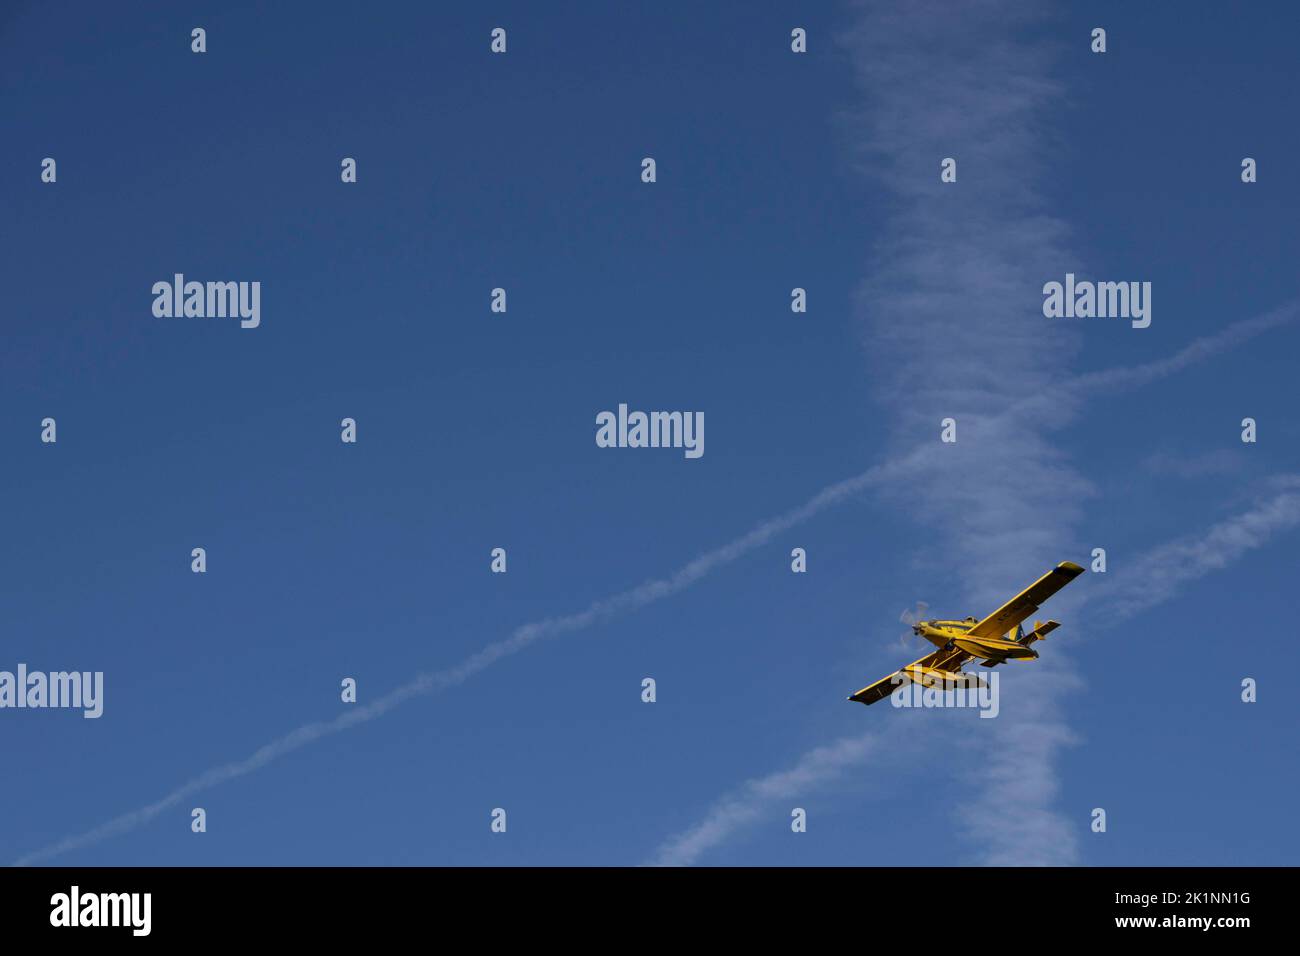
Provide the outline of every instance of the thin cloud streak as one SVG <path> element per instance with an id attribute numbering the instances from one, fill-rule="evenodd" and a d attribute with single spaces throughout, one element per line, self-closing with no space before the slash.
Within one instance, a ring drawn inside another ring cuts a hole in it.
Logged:
<path id="1" fill-rule="evenodd" d="M 1117 622 L 1174 598 L 1182 586 L 1225 567 L 1284 532 L 1300 526 L 1300 490 L 1285 490 L 1255 507 L 1210 526 L 1205 532 L 1159 545 L 1138 558 L 1124 583 L 1084 603 L 1099 602 L 1105 616 Z M 812 749 L 799 758 L 791 769 L 750 780 L 716 802 L 699 823 L 664 842 L 652 856 L 651 865 L 691 865 L 760 819 L 780 801 L 807 797 L 879 752 L 893 730 L 878 730 Z M 1018 759 L 992 761 L 980 768 L 1002 795 L 1017 809 L 1016 826 L 1031 835 L 1029 840 L 990 846 L 988 865 L 1049 865 L 1060 860 L 1060 848 L 1052 843 L 1057 828 L 1053 815 L 1041 810 L 1045 795 L 1055 794 L 1058 784 L 1052 771 L 1052 751 L 1076 740 L 1063 724 L 1054 724 L 1047 730 L 1012 722 L 1007 725 L 1006 739 Z M 1054 676 L 1039 672 L 1023 689 L 1041 693 L 1071 678 L 1067 672 Z M 970 811 L 972 825 L 990 819 L 981 806 Z M 1300 476 L 1287 476 L 1282 483 L 1300 485 Z M 1027 855 L 1026 845 L 1038 847 Z"/>
<path id="2" fill-rule="evenodd" d="M 195 794 L 249 774 L 309 744 L 380 717 L 413 698 L 432 695 L 462 683 L 502 659 L 515 654 L 542 639 L 580 631 L 609 618 L 638 609 L 682 591 L 719 568 L 733 562 L 768 542 L 776 535 L 807 520 L 822 511 L 877 484 L 898 478 L 915 464 L 917 455 L 876 466 L 821 490 L 801 506 L 763 522 L 744 535 L 685 564 L 666 578 L 653 579 L 613 596 L 595 601 L 580 613 L 537 621 L 520 626 L 507 638 L 490 644 L 451 668 L 422 674 L 368 704 L 353 706 L 332 720 L 305 724 L 259 748 L 247 758 L 210 769 L 154 802 L 78 835 L 69 836 L 16 860 L 15 867 L 37 863 L 133 830 Z"/>
<path id="3" fill-rule="evenodd" d="M 1080 375 L 1071 384 L 1072 389 L 1085 393 L 1104 392 L 1117 383 L 1126 388 L 1145 384 L 1168 376 L 1246 342 L 1265 332 L 1285 326 L 1300 318 L 1300 301 L 1292 300 L 1262 315 L 1232 323 L 1217 333 L 1197 339 L 1167 358 L 1150 362 L 1140 366 L 1120 367 Z"/>
<path id="4" fill-rule="evenodd" d="M 1300 526 L 1300 490 L 1285 490 L 1259 503 L 1250 510 L 1223 520 L 1210 527 L 1204 534 L 1177 539 L 1151 551 L 1137 561 L 1131 571 L 1103 592 L 1106 618 L 1117 621 L 1125 619 L 1166 601 L 1188 583 L 1231 564 L 1248 552 L 1263 546 L 1279 534 Z M 1295 480 L 1297 476 L 1286 476 L 1280 481 Z"/>
<path id="5" fill-rule="evenodd" d="M 718 801 L 698 824 L 665 842 L 655 853 L 648 864 L 656 866 L 688 866 L 693 864 L 707 851 L 720 845 L 742 828 L 758 820 L 767 809 L 778 802 L 793 799 L 825 785 L 842 776 L 847 769 L 863 763 L 879 750 L 881 735 L 873 731 L 854 737 L 847 737 L 828 745 L 818 747 L 804 754 L 791 768 L 748 781 L 734 792 Z"/>
<path id="6" fill-rule="evenodd" d="M 893 501 L 930 532 L 920 537 L 958 574 L 962 593 L 952 596 L 973 608 L 991 608 L 1007 597 L 1006 588 L 1026 582 L 1059 561 L 1076 536 L 1084 501 L 1096 491 L 1048 435 L 1079 415 L 1084 395 L 1107 384 L 1079 378 L 1073 391 L 1062 391 L 1085 328 L 1078 323 L 1046 320 L 1040 311 L 1044 279 L 1087 270 L 1040 185 L 1046 178 L 1044 141 L 1052 138 L 1065 91 L 1053 76 L 1054 51 L 1043 43 L 1042 9 L 1010 0 L 862 6 L 862 16 L 844 36 L 863 102 L 850 135 L 865 167 L 893 195 L 892 211 L 859 294 L 866 352 L 900 442 L 935 433 L 942 419 L 956 420 L 957 442 L 945 447 L 942 463 L 889 493 Z M 1057 809 L 1056 754 L 1070 737 L 1058 697 L 1030 684 L 1023 693 L 1003 694 L 1003 712 L 991 727 L 963 728 L 970 745 L 958 748 L 976 792 L 954 805 L 960 827 L 982 854 L 991 844 L 1030 863 L 1070 863 L 1077 854 L 1074 827 Z M 956 182 L 941 182 L 938 167 L 943 156 L 959 162 Z M 1029 830 L 1004 822 L 1008 804 L 1034 825 Z M 1135 379 L 1134 370 L 1119 370 L 1118 383 Z M 957 808 L 982 807 L 979 821 Z"/>
<path id="7" fill-rule="evenodd" d="M 131 832 L 192 795 L 249 774 L 309 744 L 380 717 L 415 697 L 429 696 L 462 683 L 488 667 L 542 639 L 580 631 L 599 622 L 635 610 L 676 593 L 760 547 L 779 534 L 871 488 L 882 488 L 915 476 L 936 451 L 927 444 L 898 459 L 881 464 L 822 489 L 802 505 L 763 522 L 745 534 L 690 561 L 666 578 L 655 579 L 593 603 L 580 613 L 523 624 L 507 638 L 490 644 L 451 668 L 421 674 L 369 704 L 353 706 L 333 720 L 307 723 L 260 747 L 246 758 L 211 768 L 152 803 L 119 816 L 83 833 L 72 835 L 18 858 L 12 866 L 30 865 Z M 1224 332 L 1192 343 L 1177 354 L 1188 358 L 1173 368 L 1169 359 L 1087 376 L 1063 385 L 1081 394 L 1095 388 L 1109 393 L 1151 381 L 1158 367 L 1168 374 L 1213 356 L 1277 325 L 1250 318 L 1227 328 Z"/>
<path id="8" fill-rule="evenodd" d="M 911 481 L 888 491 L 892 501 L 931 530 L 923 541 L 957 569 L 970 607 L 994 606 L 1009 585 L 1031 579 L 1075 547 L 1084 503 L 1097 489 L 1049 438 L 1083 412 L 1086 399 L 1160 380 L 1298 317 L 1296 301 L 1192 343 L 1166 358 L 1140 365 L 1070 375 L 1086 324 L 1046 320 L 1041 311 L 1043 281 L 1088 270 L 1040 185 L 1049 182 L 1045 142 L 1056 140 L 1065 91 L 1053 76 L 1057 47 L 1041 27 L 1051 12 L 1011 0 L 913 5 L 859 4 L 860 16 L 841 39 L 857 78 L 863 105 L 847 117 L 846 134 L 864 175 L 875 178 L 890 195 L 891 213 L 858 296 L 865 350 L 899 441 L 906 446 L 952 417 L 960 436 Z M 1042 694 L 1034 684 L 1014 696 L 998 727 L 981 733 L 970 750 L 981 755 L 974 799 L 964 802 L 981 812 L 962 821 L 975 846 L 988 847 L 989 825 L 1011 801 L 1034 826 L 1007 828 L 997 862 L 1070 863 L 1077 857 L 1074 827 L 1058 811 L 1054 756 L 1072 737 L 1061 710 L 1059 692 Z M 941 183 L 938 166 L 944 156 L 961 163 L 956 180 Z M 1039 669 L 1063 680 L 1064 661 L 1054 660 Z"/>

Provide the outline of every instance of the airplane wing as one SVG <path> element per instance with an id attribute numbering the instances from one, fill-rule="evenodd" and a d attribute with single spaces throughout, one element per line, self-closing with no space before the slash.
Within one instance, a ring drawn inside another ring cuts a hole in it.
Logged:
<path id="1" fill-rule="evenodd" d="M 848 699 L 868 705 L 887 697 L 899 687 L 911 682 L 909 678 L 898 676 L 903 668 L 856 692 Z M 972 656 L 961 649 L 945 650 L 940 648 L 907 666 L 931 667 L 943 670 L 956 670 Z"/>
<path id="2" fill-rule="evenodd" d="M 973 637 L 1000 637 L 1020 624 L 1037 610 L 1039 606 L 1085 570 L 1080 566 L 1071 562 L 1062 562 L 1015 597 L 971 628 L 967 635 Z"/>

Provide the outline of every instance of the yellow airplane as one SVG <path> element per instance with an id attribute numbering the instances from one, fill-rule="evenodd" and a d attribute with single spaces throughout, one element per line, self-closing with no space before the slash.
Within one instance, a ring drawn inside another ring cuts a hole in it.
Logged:
<path id="1" fill-rule="evenodd" d="M 1030 646 L 1060 626 L 1057 621 L 1036 622 L 1031 632 L 1024 634 L 1021 624 L 1044 602 L 1085 570 L 1073 562 L 1063 562 L 981 621 L 969 616 L 963 621 L 932 620 L 914 622 L 913 632 L 935 644 L 939 649 L 892 674 L 860 690 L 847 699 L 869 705 L 888 696 L 899 687 L 913 682 L 928 687 L 938 685 L 941 689 L 988 686 L 975 675 L 961 672 L 961 665 L 972 659 L 980 657 L 982 666 L 993 667 L 1008 660 L 1033 660 L 1040 655 Z"/>

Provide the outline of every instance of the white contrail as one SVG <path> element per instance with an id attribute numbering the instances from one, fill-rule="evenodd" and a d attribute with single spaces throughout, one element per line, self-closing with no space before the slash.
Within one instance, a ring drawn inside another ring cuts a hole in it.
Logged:
<path id="1" fill-rule="evenodd" d="M 1197 339 L 1168 358 L 1153 361 L 1141 366 L 1115 368 L 1081 375 L 1072 382 L 1073 387 L 1090 392 L 1104 391 L 1117 381 L 1125 387 L 1143 384 L 1165 377 L 1221 352 L 1243 343 L 1263 333 L 1295 321 L 1300 311 L 1300 302 L 1292 300 L 1264 314 L 1230 324 L 1217 333 Z"/>
<path id="2" fill-rule="evenodd" d="M 352 707 L 332 720 L 306 724 L 266 744 L 247 757 L 208 770 L 153 803 L 120 816 L 86 832 L 66 838 L 19 858 L 14 865 L 33 864 L 132 830 L 191 795 L 248 774 L 305 745 L 379 717 L 413 697 L 432 694 L 461 683 L 502 658 L 514 654 L 542 638 L 578 631 L 604 619 L 636 609 L 678 592 L 768 542 L 774 536 L 871 487 L 888 484 L 915 472 L 932 452 L 931 446 L 920 446 L 909 455 L 877 466 L 824 488 L 799 507 L 763 522 L 742 536 L 691 561 L 666 578 L 655 579 L 594 603 L 580 613 L 523 624 L 506 639 L 492 643 L 452 668 L 424 673 L 366 705 Z M 1219 353 L 1297 316 L 1297 303 L 1291 303 L 1266 315 L 1234 323 L 1221 332 L 1195 341 L 1172 357 L 1136 366 L 1087 374 L 1059 384 L 1062 391 L 1082 395 L 1097 391 L 1111 391 L 1142 384 Z"/>
<path id="3" fill-rule="evenodd" d="M 1204 534 L 1177 539 L 1149 552 L 1137 561 L 1132 569 L 1101 593 L 1108 619 L 1121 620 L 1168 600 L 1185 584 L 1230 564 L 1247 552 L 1262 546 L 1279 533 L 1300 525 L 1300 490 L 1284 490 L 1247 511 L 1214 524 Z M 1281 480 L 1296 480 L 1294 475 Z"/>
<path id="4" fill-rule="evenodd" d="M 1078 375 L 1055 384 L 1041 393 L 1033 393 L 1020 398 L 997 418 L 1040 418 L 1051 424 L 1054 419 L 1059 419 L 1062 404 L 1067 401 L 1072 408 L 1080 400 L 1096 395 L 1143 386 L 1170 376 L 1244 343 L 1266 332 L 1291 324 L 1300 318 L 1300 300 L 1293 299 L 1263 314 L 1231 323 L 1217 332 L 1194 340 L 1170 356 L 1138 365 L 1118 366 Z"/>
<path id="5" fill-rule="evenodd" d="M 1086 600 L 1102 602 L 1106 615 L 1116 622 L 1173 598 L 1181 586 L 1222 568 L 1285 531 L 1300 525 L 1300 491 L 1287 489 L 1249 510 L 1214 524 L 1198 536 L 1183 538 L 1155 547 L 1139 558 L 1121 585 Z M 720 845 L 746 827 L 762 819 L 777 803 L 806 797 L 839 777 L 843 771 L 880 753 L 887 737 L 890 750 L 896 749 L 894 722 L 889 730 L 872 731 L 808 751 L 790 769 L 750 780 L 716 802 L 699 823 L 665 841 L 652 855 L 651 865 L 693 865 L 708 850 Z M 1059 861 L 1049 841 L 1057 829 L 1051 815 L 1021 813 L 1022 806 L 1041 806 L 1044 796 L 1055 792 L 1057 783 L 1051 769 L 1050 751 L 1073 740 L 1062 724 L 1054 729 L 1050 738 L 1024 724 L 1009 722 L 1006 741 L 1023 755 L 1007 767 L 985 766 L 981 772 L 1001 776 L 998 794 L 1012 798 L 1008 805 L 1017 807 L 1017 825 L 1044 842 L 1030 857 L 1024 852 L 1033 840 L 992 848 L 988 861 L 991 865 L 1041 865 Z M 975 808 L 971 815 L 986 820 L 998 807 Z M 1059 679 L 1041 674 L 1034 675 L 1040 688 Z"/>
<path id="6" fill-rule="evenodd" d="M 666 578 L 654 579 L 610 597 L 593 602 L 582 612 L 521 625 L 507 638 L 490 644 L 452 668 L 421 674 L 369 704 L 353 706 L 332 720 L 308 723 L 269 742 L 244 759 L 211 768 L 152 803 L 82 833 L 68 837 L 18 858 L 13 865 L 29 865 L 129 832 L 196 793 L 246 775 L 307 744 L 377 718 L 414 697 L 429 695 L 459 684 L 504 657 L 510 656 L 541 639 L 581 630 L 601 620 L 636 609 L 679 592 L 720 567 L 732 563 L 784 531 L 869 488 L 887 485 L 915 473 L 933 453 L 932 446 L 921 446 L 908 455 L 882 464 L 822 489 L 801 506 L 763 522 L 745 534 L 690 561 Z M 1094 388 L 1110 391 L 1150 381 L 1158 368 L 1168 370 L 1169 360 L 1160 360 L 1144 365 L 1098 373 L 1061 383 L 1061 388 L 1082 394 Z M 1260 324 L 1265 317 L 1238 322 L 1221 333 L 1194 342 L 1177 354 L 1191 356 L 1181 367 L 1241 343 L 1277 324 Z M 1297 310 L 1292 304 L 1289 313 L 1293 318 Z"/>
<path id="7" fill-rule="evenodd" d="M 683 590 L 723 565 L 728 564 L 768 542 L 772 537 L 867 488 L 902 475 L 919 457 L 915 455 L 879 465 L 823 489 L 802 505 L 762 523 L 744 535 L 685 564 L 666 578 L 649 580 L 633 588 L 596 601 L 581 612 L 521 625 L 505 639 L 490 644 L 452 668 L 421 674 L 370 703 L 349 708 L 333 720 L 308 723 L 264 745 L 244 759 L 210 769 L 154 802 L 78 835 L 68 837 L 18 859 L 14 865 L 29 865 L 134 829 L 193 794 L 246 775 L 308 744 L 377 718 L 415 697 L 430 695 L 459 684 L 503 658 L 514 654 L 539 640 L 584 629 L 599 621 L 645 606 Z"/>
<path id="8" fill-rule="evenodd" d="M 1085 498 L 1096 491 L 1085 475 L 1050 439 L 1053 431 L 1079 417 L 1086 397 L 1156 381 L 1296 317 L 1296 303 L 1205 338 L 1160 361 L 1072 377 L 1071 361 L 1093 324 L 1044 319 L 1041 294 L 1045 280 L 1088 271 L 1044 187 L 1058 181 L 1041 144 L 1054 128 L 1064 96 L 1053 65 L 1060 48 L 1042 41 L 1042 20 L 1053 15 L 1041 6 L 1008 0 L 951 3 L 861 4 L 862 15 L 842 37 L 863 100 L 846 135 L 864 160 L 861 171 L 878 179 L 891 210 L 859 299 L 880 399 L 907 445 L 952 417 L 960 434 L 935 466 L 893 491 L 896 502 L 928 528 L 926 546 L 941 550 L 954 568 L 973 607 L 1004 597 L 1001 589 L 1057 562 L 1077 541 Z M 982 847 L 997 846 L 998 861 L 1035 865 L 1075 861 L 1077 828 L 1058 808 L 1059 779 L 1052 764 L 1071 735 L 1061 706 L 1063 662 L 1055 655 L 1023 690 L 1011 695 L 1001 718 L 958 751 L 981 758 L 970 774 L 979 792 L 962 804 L 986 813 L 964 818 L 966 832 Z M 942 183 L 939 173 L 943 156 L 961 164 L 960 177 Z M 1017 822 L 999 825 L 1007 805 L 1017 806 Z"/>
<path id="9" fill-rule="evenodd" d="M 984 0 L 980 3 L 868 4 L 844 37 L 863 102 L 851 138 L 872 161 L 864 167 L 890 195 L 890 214 L 859 297 L 875 379 L 899 440 L 934 431 L 945 417 L 957 421 L 957 442 L 948 446 L 945 465 L 930 469 L 895 492 L 903 510 L 931 532 L 923 537 L 950 562 L 971 607 L 994 606 L 1005 587 L 1056 563 L 1074 538 L 1092 484 L 1050 440 L 1050 432 L 1079 417 L 1085 395 L 1106 385 L 1079 379 L 1074 389 L 1062 389 L 1088 325 L 1044 318 L 1041 291 L 1045 279 L 1087 269 L 1041 185 L 1051 180 L 1040 141 L 1055 119 L 1063 91 L 1054 79 L 1052 46 L 1026 37 L 1046 15 L 1038 6 L 1009 0 Z M 1076 852 L 1074 828 L 1057 807 L 1053 762 L 1068 733 L 1057 697 L 1032 686 L 1024 693 L 1002 694 L 1006 710 L 971 738 L 951 754 L 965 765 L 996 769 L 972 778 L 977 793 L 960 804 L 985 801 L 1017 806 L 1017 818 L 1034 820 L 1032 830 L 997 821 L 962 829 L 982 851 L 993 828 L 1000 846 L 1017 846 L 1027 855 L 1051 847 L 1053 856 L 1034 863 L 1071 862 Z M 940 182 L 939 163 L 944 156 L 961 163 L 957 181 Z"/>
<path id="10" fill-rule="evenodd" d="M 723 842 L 738 830 L 756 821 L 773 804 L 800 796 L 837 778 L 847 769 L 863 762 L 878 751 L 880 735 L 872 731 L 858 736 L 847 737 L 829 745 L 818 747 L 806 753 L 789 769 L 748 781 L 735 792 L 724 797 L 712 807 L 701 822 L 664 843 L 652 857 L 650 866 L 690 866 L 704 853 Z"/>

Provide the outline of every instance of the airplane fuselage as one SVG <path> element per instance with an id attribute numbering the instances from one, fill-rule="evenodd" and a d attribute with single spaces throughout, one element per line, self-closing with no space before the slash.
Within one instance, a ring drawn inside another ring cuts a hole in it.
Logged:
<path id="1" fill-rule="evenodd" d="M 921 621 L 913 625 L 914 632 L 941 648 L 957 647 L 975 657 L 987 660 L 999 660 L 1016 659 L 1031 660 L 1039 657 L 1036 650 L 1017 641 L 1003 638 L 981 637 L 971 637 L 967 634 L 976 621 L 971 618 L 964 621 Z"/>
<path id="2" fill-rule="evenodd" d="M 936 650 L 859 690 L 848 699 L 867 705 L 886 699 L 902 682 L 932 687 L 955 688 L 961 686 L 981 686 L 979 678 L 960 669 L 970 659 L 980 659 L 982 667 L 992 668 L 1011 660 L 1034 660 L 1040 655 L 1030 646 L 1042 640 L 1060 626 L 1055 620 L 1035 620 L 1031 631 L 1022 625 L 1048 599 L 1085 571 L 1083 566 L 1065 560 L 980 621 L 971 616 L 963 620 L 917 620 L 906 611 L 901 620 L 912 622 L 913 632 L 936 646 Z"/>

